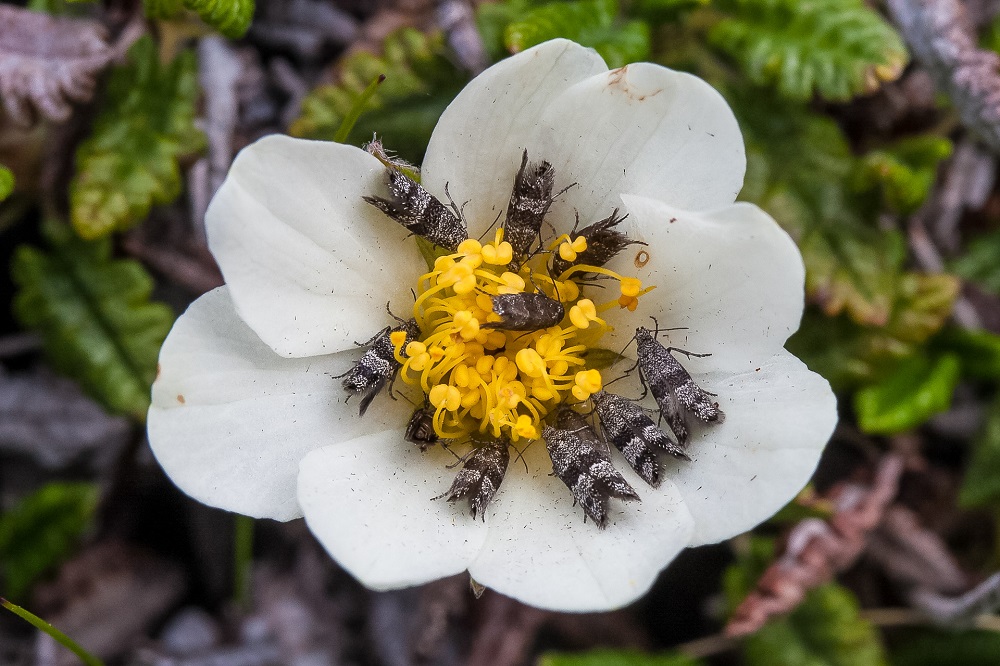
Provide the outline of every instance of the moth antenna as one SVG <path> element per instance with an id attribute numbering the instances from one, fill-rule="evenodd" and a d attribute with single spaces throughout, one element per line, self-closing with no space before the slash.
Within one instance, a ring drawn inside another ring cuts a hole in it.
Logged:
<path id="1" fill-rule="evenodd" d="M 666 347 L 666 352 L 671 352 L 675 351 L 683 354 L 689 358 L 694 357 L 698 358 L 709 357 L 713 355 L 710 353 L 703 353 L 701 354 L 690 352 L 686 350 L 674 347 Z"/>
<path id="2" fill-rule="evenodd" d="M 417 299 L 417 295 L 414 289 L 412 288 L 411 287 L 410 291 L 413 298 L 414 302 L 415 303 Z"/>
<path id="3" fill-rule="evenodd" d="M 449 184 L 447 181 L 444 186 L 444 190 L 447 198 L 448 198 L 450 207 L 460 220 L 464 223 L 466 222 L 463 212 L 464 208 L 468 201 L 463 204 L 461 208 L 458 207 L 455 201 L 452 197 L 449 190 Z"/>
<path id="4" fill-rule="evenodd" d="M 397 316 L 391 311 L 390 306 L 390 302 L 387 301 L 386 305 L 386 309 L 389 315 L 398 322 L 406 325 L 407 321 Z M 411 291 L 412 293 L 412 288 Z"/>
<path id="5" fill-rule="evenodd" d="M 570 233 L 572 234 L 576 234 L 579 225 L 580 219 L 579 213 L 578 209 L 574 208 L 575 217 L 575 221 L 574 226 Z"/>
<path id="6" fill-rule="evenodd" d="M 494 221 L 481 235 L 477 240 L 482 241 L 483 238 L 486 237 L 489 232 L 495 227 L 504 211 L 502 210 L 498 212 L 497 216 Z"/>
<path id="7" fill-rule="evenodd" d="M 650 315 L 650 319 L 654 322 L 654 337 L 658 337 L 661 332 L 667 332 L 677 330 L 688 330 L 688 327 L 676 327 L 661 329 L 659 327 L 657 319 L 652 315 Z"/>
<path id="8" fill-rule="evenodd" d="M 521 460 L 521 461 L 525 468 L 526 473 L 529 473 L 528 467 L 526 461 L 524 460 L 523 453 L 537 440 L 533 440 L 525 446 L 523 450 L 520 450 L 512 444 L 510 445 L 518 454 L 517 459 Z"/>

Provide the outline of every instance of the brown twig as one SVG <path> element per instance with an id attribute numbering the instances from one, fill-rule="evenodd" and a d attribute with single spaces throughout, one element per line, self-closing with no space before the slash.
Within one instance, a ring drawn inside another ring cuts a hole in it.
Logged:
<path id="1" fill-rule="evenodd" d="M 530 607 L 496 593 L 488 592 L 481 602 L 483 609 L 483 618 L 478 631 L 473 641 L 471 652 L 467 661 L 467 666 L 515 666 L 526 662 L 528 653 L 534 641 L 538 630 L 545 620 L 548 614 L 541 610 Z"/>
<path id="2" fill-rule="evenodd" d="M 939 90 L 946 93 L 958 110 L 963 124 L 971 130 L 995 152 L 1000 152 L 1000 75 L 997 70 L 1000 65 L 1000 55 L 978 48 L 974 29 L 963 4 L 958 0 L 889 0 L 888 6 L 915 58 L 930 71 Z"/>
<path id="3" fill-rule="evenodd" d="M 807 519 L 799 523 L 789 534 L 784 554 L 767 569 L 755 588 L 736 610 L 725 629 L 727 636 L 738 636 L 752 633 L 761 627 L 772 617 L 790 612 L 802 601 L 808 591 L 832 579 L 835 574 L 851 565 L 863 551 L 868 533 L 879 524 L 888 505 L 897 495 L 899 478 L 903 470 L 903 460 L 897 456 L 891 454 L 884 456 L 871 486 L 866 488 L 855 484 L 842 485 L 834 495 L 836 512 L 829 520 Z"/>

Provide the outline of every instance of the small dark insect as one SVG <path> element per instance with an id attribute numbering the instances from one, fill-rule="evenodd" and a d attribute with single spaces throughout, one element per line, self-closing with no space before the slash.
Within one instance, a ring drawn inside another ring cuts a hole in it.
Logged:
<path id="1" fill-rule="evenodd" d="M 583 236 L 587 242 L 587 249 L 578 254 L 575 260 L 571 262 L 566 260 L 555 254 L 552 261 L 551 274 L 555 276 L 561 275 L 567 269 L 574 265 L 581 264 L 595 266 L 603 266 L 625 248 L 631 245 L 647 245 L 643 242 L 630 239 L 623 233 L 614 228 L 628 217 L 626 215 L 618 216 L 619 209 L 615 208 L 611 215 L 606 218 L 586 227 L 578 232 L 574 229 L 569 235 L 571 241 Z"/>
<path id="2" fill-rule="evenodd" d="M 389 168 L 387 172 L 387 182 L 391 198 L 364 196 L 364 200 L 380 210 L 414 234 L 418 235 L 439 246 L 454 251 L 460 243 L 468 238 L 466 223 L 457 207 L 452 202 L 451 211 L 436 198 L 416 182 L 398 170 Z"/>
<path id="3" fill-rule="evenodd" d="M 523 154 L 521 166 L 515 178 L 504 224 L 504 240 L 511 244 L 513 251 L 513 260 L 510 265 L 512 271 L 516 272 L 534 241 L 540 238 L 543 219 L 554 199 L 552 193 L 555 174 L 551 164 L 546 161 L 528 163 L 528 154 L 526 149 Z"/>
<path id="4" fill-rule="evenodd" d="M 577 419 L 559 417 L 560 428 L 545 427 L 542 432 L 553 466 L 553 473 L 568 487 L 574 498 L 574 503 L 580 502 L 586 516 L 590 518 L 602 529 L 607 525 L 609 499 L 638 500 L 638 496 L 621 474 L 615 469 L 593 430 L 574 412 Z M 571 425 L 579 420 L 579 428 L 562 428 L 563 421 Z"/>
<path id="5" fill-rule="evenodd" d="M 558 301 L 540 292 L 532 293 L 521 292 L 512 294 L 501 294 L 492 296 L 493 309 L 495 313 L 501 317 L 501 321 L 483 324 L 483 328 L 518 331 L 532 331 L 544 329 L 559 324 L 562 320 L 565 314 L 564 306 Z"/>
<path id="6" fill-rule="evenodd" d="M 603 391 L 599 391 L 591 396 L 606 439 L 618 449 L 641 478 L 654 487 L 660 485 L 659 468 L 654 451 L 649 447 L 654 446 L 666 451 L 673 456 L 685 460 L 691 460 L 672 440 L 657 427 L 641 407 L 626 398 Z"/>
<path id="7" fill-rule="evenodd" d="M 363 416 L 374 398 L 387 382 L 393 380 L 400 366 L 394 355 L 394 351 L 390 336 L 394 331 L 404 331 L 407 335 L 407 340 L 414 340 L 420 335 L 415 320 L 411 319 L 395 327 L 386 327 L 361 346 L 367 347 L 366 351 L 350 370 L 335 378 L 343 378 L 343 389 L 351 393 L 362 395 L 359 414 Z"/>
<path id="8" fill-rule="evenodd" d="M 503 480 L 510 460 L 509 443 L 505 438 L 480 444 L 466 457 L 464 465 L 447 492 L 435 498 L 446 497 L 449 502 L 468 498 L 473 519 L 479 515 L 485 520 L 484 510 L 493 498 Z"/>
<path id="9" fill-rule="evenodd" d="M 692 354 L 683 350 L 665 347 L 656 338 L 656 334 L 643 326 L 636 329 L 638 366 L 641 379 L 653 396 L 681 446 L 686 446 L 689 438 L 688 417 L 692 416 L 705 423 L 723 423 L 725 415 L 711 394 L 697 386 L 689 374 L 670 352 L 675 351 L 691 356 L 707 356 L 707 354 Z"/>
<path id="10" fill-rule="evenodd" d="M 413 413 L 409 421 L 404 434 L 404 439 L 411 443 L 417 444 L 422 452 L 426 451 L 429 447 L 439 441 L 439 438 L 433 427 L 433 420 L 434 412 L 425 406 L 417 408 Z"/>

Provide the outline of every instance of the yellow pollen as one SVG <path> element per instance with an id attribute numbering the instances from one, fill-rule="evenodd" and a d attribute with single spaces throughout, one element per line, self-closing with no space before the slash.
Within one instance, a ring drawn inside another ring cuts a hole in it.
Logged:
<path id="1" fill-rule="evenodd" d="M 600 339 L 609 328 L 599 314 L 613 306 L 634 307 L 646 291 L 639 280 L 600 267 L 574 264 L 559 276 L 548 275 L 549 252 L 523 262 L 519 272 L 508 271 L 514 254 L 501 229 L 489 243 L 470 239 L 463 241 L 454 253 L 437 258 L 432 269 L 418 279 L 413 314 L 421 334 L 417 341 L 398 331 L 390 335 L 396 360 L 402 364 L 400 380 L 420 388 L 434 412 L 432 423 L 437 436 L 447 439 L 467 437 L 505 437 L 512 441 L 537 438 L 553 412 L 566 401 L 584 401 L 604 385 L 599 370 L 586 368 L 587 349 L 600 345 Z M 495 327 L 504 320 L 493 310 L 496 296 L 538 292 L 561 302 L 566 315 L 562 321 L 539 330 L 506 331 Z M 622 298 L 599 304 L 580 294 L 596 273 L 618 282 Z M 549 248 L 571 262 L 587 249 L 586 239 L 563 236 Z"/>

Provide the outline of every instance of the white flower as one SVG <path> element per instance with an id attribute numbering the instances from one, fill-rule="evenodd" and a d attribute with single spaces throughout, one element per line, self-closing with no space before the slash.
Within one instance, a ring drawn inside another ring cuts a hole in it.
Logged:
<path id="1" fill-rule="evenodd" d="M 242 151 L 207 213 L 209 242 L 228 284 L 198 299 L 177 322 L 164 345 L 148 421 L 150 443 L 162 467 L 183 490 L 203 503 L 252 516 L 288 520 L 301 516 L 335 559 L 368 587 L 386 589 L 414 585 L 467 570 L 476 581 L 532 605 L 566 611 L 598 611 L 625 605 L 645 592 L 662 569 L 686 546 L 717 542 L 752 528 L 787 503 L 808 480 L 836 421 L 835 400 L 827 383 L 782 348 L 798 325 L 803 307 L 804 269 L 796 246 L 769 216 L 750 204 L 732 203 L 742 184 L 745 160 L 739 127 L 722 97 L 700 79 L 643 62 L 610 72 L 595 52 L 558 39 L 504 60 L 471 82 L 445 111 L 431 138 L 422 170 L 422 186 L 445 202 L 445 185 L 464 210 L 471 238 L 479 238 L 506 208 L 523 152 L 553 165 L 557 189 L 576 183 L 555 200 L 545 220 L 565 234 L 578 212 L 584 224 L 606 217 L 616 207 L 629 214 L 621 229 L 647 247 L 631 246 L 606 267 L 654 286 L 633 311 L 615 306 L 601 315 L 615 328 L 600 339 L 600 347 L 618 350 L 655 315 L 661 327 L 685 327 L 670 338 L 686 350 L 711 356 L 680 359 L 699 386 L 716 393 L 726 422 L 696 428 L 687 451 L 693 460 L 664 462 L 660 487 L 646 486 L 615 451 L 613 460 L 642 502 L 613 502 L 606 530 L 589 523 L 553 470 L 543 442 L 527 446 L 522 461 L 514 459 L 482 522 L 471 518 L 465 505 L 432 499 L 447 491 L 457 471 L 440 446 L 423 453 L 402 437 L 413 406 L 382 393 L 362 418 L 336 378 L 360 358 L 356 345 L 389 324 L 386 301 L 397 314 L 413 310 L 412 289 L 427 268 L 405 229 L 361 198 L 385 195 L 385 166 L 356 147 L 271 136 Z M 639 395 L 634 373 L 613 389 L 623 396 Z M 584 287 L 596 299 L 617 297 L 617 291 Z"/>

